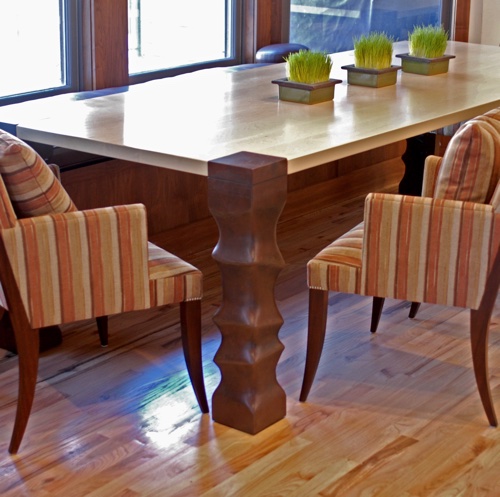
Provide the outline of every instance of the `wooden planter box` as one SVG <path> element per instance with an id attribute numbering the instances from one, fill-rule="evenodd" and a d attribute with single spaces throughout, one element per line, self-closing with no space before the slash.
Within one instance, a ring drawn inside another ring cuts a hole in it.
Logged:
<path id="1" fill-rule="evenodd" d="M 299 103 L 309 104 L 316 104 L 332 100 L 334 97 L 334 93 L 335 85 L 341 83 L 343 80 L 331 79 L 324 82 L 313 84 L 306 84 L 289 81 L 287 77 L 281 79 L 273 80 L 272 83 L 277 84 L 279 88 L 279 99 L 281 100 Z"/>
<path id="2" fill-rule="evenodd" d="M 348 84 L 378 88 L 396 84 L 397 80 L 397 72 L 400 68 L 400 66 L 392 66 L 388 68 L 379 70 L 375 69 L 361 68 L 357 67 L 354 64 L 350 65 L 342 66 L 342 68 L 348 71 Z"/>
<path id="3" fill-rule="evenodd" d="M 401 58 L 402 62 L 402 70 L 405 72 L 423 75 L 434 75 L 448 72 L 449 66 L 449 60 L 456 57 L 453 55 L 444 55 L 443 57 L 435 58 L 423 58 L 410 56 L 409 54 L 399 54 L 395 56 Z"/>

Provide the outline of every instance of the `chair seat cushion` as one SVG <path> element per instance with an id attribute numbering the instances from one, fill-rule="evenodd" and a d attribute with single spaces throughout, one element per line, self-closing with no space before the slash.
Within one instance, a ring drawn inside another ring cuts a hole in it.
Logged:
<path id="1" fill-rule="evenodd" d="M 309 288 L 324 290 L 336 291 L 348 293 L 360 293 L 361 268 L 362 262 L 362 250 L 364 231 L 364 223 L 362 222 L 343 235 L 321 251 L 308 263 L 308 284 Z"/>
<path id="2" fill-rule="evenodd" d="M 21 218 L 32 217 L 42 215 L 68 212 L 77 210 L 71 199 L 48 166 L 38 153 L 20 139 L 0 129 L 0 171 L 16 214 Z"/>
<path id="3" fill-rule="evenodd" d="M 198 269 L 174 255 L 148 241 L 148 258 L 151 302 L 151 306 L 158 306 L 192 300 L 198 300 L 202 298 L 203 288 L 202 273 Z"/>

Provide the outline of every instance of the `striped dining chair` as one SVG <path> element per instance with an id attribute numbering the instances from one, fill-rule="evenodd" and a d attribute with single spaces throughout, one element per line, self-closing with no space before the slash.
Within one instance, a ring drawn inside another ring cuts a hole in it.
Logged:
<path id="1" fill-rule="evenodd" d="M 39 358 L 39 328 L 96 318 L 102 345 L 107 345 L 107 315 L 179 303 L 182 342 L 187 368 L 201 412 L 209 412 L 203 377 L 201 347 L 201 317 L 202 273 L 192 265 L 147 241 L 146 211 L 143 204 L 117 206 L 78 211 L 51 168 L 30 146 L 7 132 L 0 130 L 0 258 L 1 306 L 8 311 L 14 331 L 19 359 L 19 390 L 15 423 L 8 452 L 17 453 L 24 434 L 34 398 Z"/>
<path id="2" fill-rule="evenodd" d="M 491 425 L 498 426 L 490 391 L 487 367 L 488 329 L 500 282 L 500 107 L 464 123 L 451 140 L 443 157 L 430 156 L 426 159 L 422 197 L 374 193 L 368 195 L 365 202 L 364 221 L 323 249 L 308 264 L 309 313 L 307 355 L 300 400 L 306 401 L 316 374 L 325 338 L 329 291 L 374 296 L 371 331 L 376 332 L 385 297 L 411 301 L 410 317 L 414 317 L 421 302 L 469 308 L 472 355 L 476 381 L 485 412 Z"/>

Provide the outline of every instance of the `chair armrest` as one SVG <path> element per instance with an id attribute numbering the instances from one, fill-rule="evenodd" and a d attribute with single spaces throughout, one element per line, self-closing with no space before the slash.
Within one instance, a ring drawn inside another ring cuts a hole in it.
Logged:
<path id="1" fill-rule="evenodd" d="M 136 204 L 49 215 L 19 220 L 15 227 L 2 230 L 0 234 L 27 315 L 32 327 L 36 328 L 127 311 L 148 308 L 150 304 L 148 263 L 146 212 L 144 205 Z M 4 284 L 4 289 L 8 297 L 8 289 Z"/>
<path id="2" fill-rule="evenodd" d="M 432 155 L 426 157 L 424 166 L 424 170 L 422 192 L 422 197 L 433 197 L 437 178 L 442 161 L 442 157 Z"/>
<path id="3" fill-rule="evenodd" d="M 365 232 L 362 259 L 361 289 L 364 294 L 368 295 L 478 309 L 487 279 L 500 244 L 500 217 L 490 205 L 458 201 L 384 194 L 369 194 L 365 204 Z"/>

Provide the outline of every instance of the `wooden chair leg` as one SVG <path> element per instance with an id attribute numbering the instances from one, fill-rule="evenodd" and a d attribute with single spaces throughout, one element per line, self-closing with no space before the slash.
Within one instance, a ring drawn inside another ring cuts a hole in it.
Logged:
<path id="1" fill-rule="evenodd" d="M 309 393 L 316 374 L 324 343 L 327 319 L 328 297 L 328 291 L 313 289 L 309 289 L 309 308 L 307 349 L 304 376 L 300 396 L 299 398 L 301 402 L 305 402 Z"/>
<path id="2" fill-rule="evenodd" d="M 185 360 L 189 376 L 200 408 L 203 413 L 208 413 L 209 411 L 204 382 L 201 347 L 201 301 L 199 300 L 180 302 L 181 334 Z"/>
<path id="3" fill-rule="evenodd" d="M 414 318 L 415 318 L 420 307 L 421 303 L 417 302 L 412 302 L 411 305 L 409 313 L 409 318 L 413 319 Z"/>
<path id="4" fill-rule="evenodd" d="M 17 407 L 13 430 L 9 447 L 9 453 L 13 454 L 17 453 L 23 438 L 31 411 L 35 392 L 39 360 L 40 342 L 39 329 L 31 328 L 17 284 L 2 239 L 0 239 L 0 279 L 6 297 L 9 310 L 9 318 L 14 332 L 19 364 L 19 381 Z"/>
<path id="5" fill-rule="evenodd" d="M 102 347 L 107 347 L 108 345 L 108 316 L 102 316 L 96 318 L 96 322 L 97 324 L 100 341 Z"/>
<path id="6" fill-rule="evenodd" d="M 14 325 L 15 336 L 19 361 L 19 384 L 17 408 L 14 427 L 8 451 L 12 454 L 17 454 L 29 419 L 34 398 L 39 360 L 39 348 L 40 346 L 38 329 L 33 330 L 27 325 Z"/>
<path id="7" fill-rule="evenodd" d="M 495 304 L 500 284 L 500 252 L 498 252 L 491 272 L 486 283 L 486 288 L 479 309 L 470 311 L 470 326 L 472 355 L 474 371 L 476 382 L 482 403 L 489 422 L 491 426 L 498 426 L 498 424 L 492 399 L 489 383 L 488 364 L 488 342 L 490 318 Z"/>
<path id="8" fill-rule="evenodd" d="M 471 310 L 471 343 L 473 364 L 475 377 L 480 396 L 486 415 L 491 426 L 497 426 L 498 424 L 493 403 L 489 384 L 488 365 L 488 347 L 489 325 L 489 319 L 491 312 L 488 314 L 482 313 L 478 310 Z"/>
<path id="9" fill-rule="evenodd" d="M 377 330 L 378 326 L 381 316 L 385 300 L 384 298 L 378 297 L 373 297 L 372 312 L 370 331 L 374 334 Z"/>

